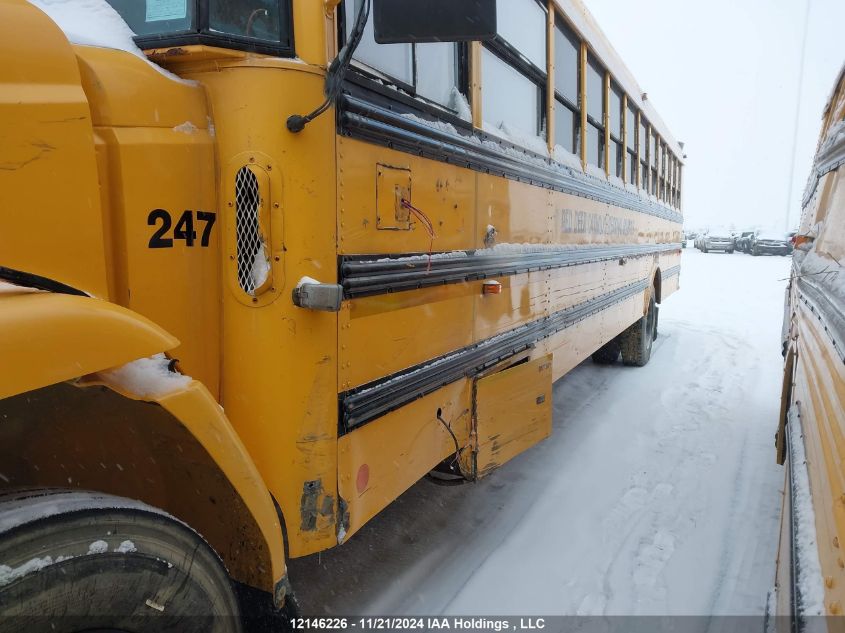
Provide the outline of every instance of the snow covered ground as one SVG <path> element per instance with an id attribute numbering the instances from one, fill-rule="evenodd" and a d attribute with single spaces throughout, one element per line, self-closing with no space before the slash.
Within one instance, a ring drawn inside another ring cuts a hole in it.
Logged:
<path id="1" fill-rule="evenodd" d="M 789 258 L 700 253 L 690 247 L 684 251 L 680 291 L 660 307 L 660 334 L 646 368 L 602 367 L 586 362 L 555 384 L 554 435 L 479 483 L 449 488 L 423 479 L 339 549 L 289 562 L 291 576 L 305 614 L 539 614 L 670 614 L 675 615 L 762 614 L 773 583 L 783 472 L 775 463 L 774 445 L 781 375 L 780 336 L 785 280 L 789 273 Z"/>

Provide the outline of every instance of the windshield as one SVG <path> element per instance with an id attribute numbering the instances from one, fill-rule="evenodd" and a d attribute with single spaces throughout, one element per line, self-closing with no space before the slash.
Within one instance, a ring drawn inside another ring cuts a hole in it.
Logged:
<path id="1" fill-rule="evenodd" d="M 762 232 L 758 235 L 758 239 L 773 240 L 786 241 L 786 237 L 785 234 L 776 232 Z"/>
<path id="2" fill-rule="evenodd" d="M 107 0 L 123 18 L 136 35 L 140 44 L 155 44 L 156 40 L 192 35 L 203 36 L 203 43 L 241 49 L 237 42 L 257 42 L 280 48 L 290 48 L 292 41 L 290 23 L 289 0 L 198 0 Z M 249 51 L 250 46 L 242 46 Z"/>

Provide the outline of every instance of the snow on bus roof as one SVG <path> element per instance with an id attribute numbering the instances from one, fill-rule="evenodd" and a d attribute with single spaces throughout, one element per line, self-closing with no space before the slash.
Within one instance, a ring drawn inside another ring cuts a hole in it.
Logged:
<path id="1" fill-rule="evenodd" d="M 139 56 L 144 56 L 133 40 L 135 34 L 112 6 L 104 0 L 28 0 L 46 13 L 60 28 L 72 43 L 78 44 L 123 50 Z"/>
<path id="2" fill-rule="evenodd" d="M 121 50 L 132 54 L 142 59 L 168 78 L 191 85 L 196 83 L 180 78 L 154 63 L 150 61 L 134 41 L 135 34 L 116 10 L 105 0 L 29 0 L 29 2 L 40 9 L 50 17 L 64 33 L 68 40 L 73 44 Z"/>
<path id="3" fill-rule="evenodd" d="M 643 91 L 592 15 L 581 0 L 554 0 L 558 8 L 566 18 L 570 26 L 587 44 L 591 51 L 610 72 L 613 77 L 637 108 L 644 112 L 651 125 L 657 129 L 661 137 L 672 149 L 679 161 L 683 163 L 683 151 L 678 143 L 649 100 L 642 100 Z"/>

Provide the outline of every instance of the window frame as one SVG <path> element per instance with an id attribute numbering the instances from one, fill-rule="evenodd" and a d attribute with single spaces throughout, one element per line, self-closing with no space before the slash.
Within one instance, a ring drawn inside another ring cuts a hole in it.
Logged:
<path id="1" fill-rule="evenodd" d="M 605 168 L 608 149 L 605 140 L 606 129 L 605 121 L 607 117 L 608 106 L 605 88 L 608 71 L 601 64 L 595 56 L 588 49 L 585 71 L 588 75 L 592 60 L 593 69 L 599 71 L 598 73 L 601 78 L 602 120 L 597 122 L 594 117 L 590 114 L 588 106 L 590 99 L 589 83 L 585 77 L 584 86 L 588 88 L 581 97 L 583 109 L 586 115 L 587 128 L 591 126 L 597 130 L 599 143 L 598 152 L 598 163 L 592 163 L 589 159 L 589 147 L 585 151 L 586 164 L 593 164 L 607 173 L 607 169 Z M 584 144 L 588 141 L 590 132 L 588 128 L 584 129 Z"/>
<path id="2" fill-rule="evenodd" d="M 659 195 L 660 191 L 659 186 L 659 173 L 660 155 L 661 139 L 652 126 L 651 129 L 651 153 L 652 153 L 650 165 L 651 175 L 650 173 L 651 183 L 651 195 L 659 199 Z"/>
<path id="3" fill-rule="evenodd" d="M 624 133 L 624 146 L 626 161 L 626 183 L 638 186 L 639 158 L 638 160 L 639 126 L 638 124 L 640 111 L 636 106 L 632 105 L 630 97 L 625 95 L 623 106 L 625 112 L 624 117 L 625 124 Z M 629 128 L 629 111 L 632 115 L 633 125 L 633 133 Z M 628 173 L 627 167 L 629 162 L 631 166 L 631 173 Z M 633 135 L 633 144 L 629 143 Z"/>
<path id="4" fill-rule="evenodd" d="M 410 43 L 411 53 L 413 85 L 406 82 L 366 63 L 353 58 L 348 69 L 347 78 L 353 73 L 376 82 L 384 81 L 400 90 L 415 101 L 425 104 L 436 111 L 443 112 L 460 121 L 468 122 L 458 116 L 458 112 L 446 105 L 433 100 L 417 92 L 418 69 L 417 64 L 416 44 Z M 470 51 L 468 42 L 456 42 L 457 59 L 456 86 L 472 108 L 470 85 L 470 71 L 469 67 Z M 341 0 L 338 7 L 338 52 L 345 45 L 347 36 L 347 21 L 346 2 Z M 368 19 L 373 20 L 372 13 Z M 428 111 L 433 114 L 436 112 Z"/>
<path id="5" fill-rule="evenodd" d="M 582 143 L 581 109 L 583 105 L 581 54 L 582 41 L 571 27 L 566 22 L 560 13 L 555 11 L 554 29 L 560 31 L 563 37 L 569 39 L 570 43 L 574 43 L 576 50 L 576 77 L 577 103 L 573 103 L 568 97 L 558 90 L 556 78 L 555 79 L 554 99 L 555 105 L 559 103 L 573 114 L 573 144 L 572 149 L 565 148 L 580 160 Z M 556 138 L 550 140 L 553 147 L 558 145 Z M 557 65 L 554 70 L 557 72 Z"/>
<path id="6" fill-rule="evenodd" d="M 548 129 L 546 99 L 548 84 L 547 76 L 548 72 L 548 62 L 544 68 L 538 67 L 514 46 L 497 33 L 494 38 L 482 43 L 482 47 L 497 57 L 504 63 L 510 66 L 536 86 L 538 90 L 537 109 L 538 128 L 534 134 L 540 138 L 544 135 L 548 143 Z M 525 0 L 535 3 L 541 8 L 548 19 L 548 6 L 539 0 Z M 543 29 L 543 36 L 546 40 L 545 47 L 548 51 L 548 29 Z M 483 93 L 485 88 L 482 70 L 481 88 Z M 484 113 L 482 108 L 482 122 L 484 119 Z"/>
<path id="7" fill-rule="evenodd" d="M 139 49 L 165 48 L 195 45 L 204 45 L 269 55 L 281 58 L 296 58 L 293 0 L 280 0 L 279 25 L 280 33 L 285 33 L 284 20 L 287 20 L 288 43 L 273 43 L 262 39 L 232 34 L 226 34 L 211 30 L 209 24 L 210 14 L 208 4 L 205 0 L 186 0 L 186 5 L 193 7 L 193 28 L 157 35 L 139 35 L 132 37 Z M 116 12 L 120 12 L 109 3 Z"/>
<path id="8" fill-rule="evenodd" d="M 607 81 L 609 85 L 606 103 L 607 133 L 610 143 L 616 144 L 616 165 L 614 170 L 610 163 L 610 152 L 608 146 L 608 171 L 611 176 L 615 176 L 624 180 L 624 176 L 625 170 L 624 166 L 627 154 L 627 148 L 624 142 L 624 137 L 626 121 L 625 94 L 621 87 L 615 81 L 609 71 L 606 71 Z M 610 109 L 613 100 L 611 95 L 618 94 L 620 109 L 616 114 L 619 118 L 619 127 L 620 133 L 618 137 L 614 135 L 611 123 L 611 118 L 613 114 Z"/>
<path id="9" fill-rule="evenodd" d="M 638 114 L 639 125 L 638 129 L 638 155 L 639 159 L 640 179 L 639 188 L 643 190 L 648 194 L 650 190 L 649 184 L 650 182 L 650 155 L 651 139 L 650 124 L 641 109 Z M 642 130 L 642 135 L 639 134 Z"/>

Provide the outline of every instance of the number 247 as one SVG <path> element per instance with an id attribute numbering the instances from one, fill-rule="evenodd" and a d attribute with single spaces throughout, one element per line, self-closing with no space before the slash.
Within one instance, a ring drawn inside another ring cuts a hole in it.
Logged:
<path id="1" fill-rule="evenodd" d="M 184 240 L 187 247 L 193 247 L 198 235 L 194 228 L 194 211 L 186 210 L 179 219 L 173 231 L 173 237 L 166 237 L 172 225 L 172 217 L 166 209 L 155 209 L 149 213 L 147 222 L 149 226 L 159 226 L 149 240 L 149 248 L 169 248 L 173 247 L 174 240 Z M 216 214 L 212 212 L 196 211 L 196 218 L 198 222 L 205 222 L 199 244 L 203 247 L 209 246 L 211 231 L 216 219 Z"/>

